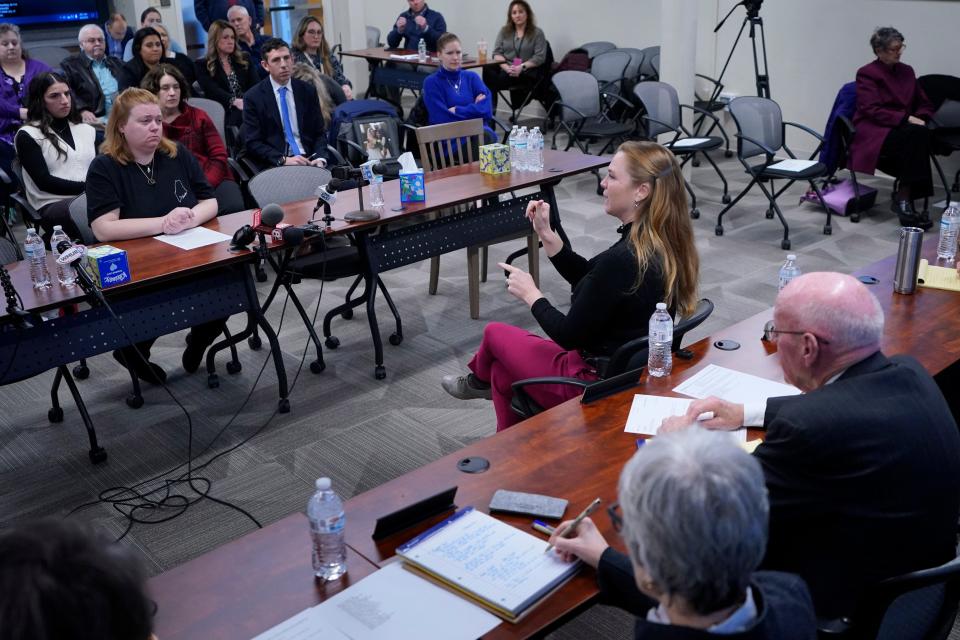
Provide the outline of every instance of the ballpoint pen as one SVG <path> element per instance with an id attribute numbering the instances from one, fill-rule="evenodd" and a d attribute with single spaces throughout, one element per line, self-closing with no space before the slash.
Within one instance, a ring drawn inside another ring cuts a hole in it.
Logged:
<path id="1" fill-rule="evenodd" d="M 560 533 L 560 537 L 567 538 L 573 535 L 576 529 L 585 517 L 589 516 L 601 503 L 601 499 L 598 497 L 592 502 L 577 516 L 573 522 Z M 549 543 L 544 553 L 548 553 L 554 546 Z"/>

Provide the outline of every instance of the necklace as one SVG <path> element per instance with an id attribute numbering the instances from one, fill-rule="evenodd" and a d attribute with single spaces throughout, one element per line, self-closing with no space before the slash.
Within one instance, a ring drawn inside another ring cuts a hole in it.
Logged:
<path id="1" fill-rule="evenodd" d="M 155 156 L 151 161 L 150 165 L 145 167 L 138 162 L 134 162 L 146 180 L 148 185 L 152 186 L 156 184 L 156 180 L 153 176 L 153 172 L 155 161 Z"/>
<path id="2" fill-rule="evenodd" d="M 447 83 L 453 88 L 459 96 L 460 91 L 461 81 L 462 78 L 459 72 L 457 74 L 457 82 L 455 83 L 450 80 L 448 76 L 446 79 Z"/>

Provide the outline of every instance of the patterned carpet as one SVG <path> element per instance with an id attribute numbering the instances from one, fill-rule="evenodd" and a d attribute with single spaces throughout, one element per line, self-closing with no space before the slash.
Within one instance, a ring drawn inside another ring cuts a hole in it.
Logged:
<path id="1" fill-rule="evenodd" d="M 264 353 L 241 348 L 242 373 L 227 376 L 220 358 L 221 388 L 209 391 L 203 374 L 186 375 L 180 365 L 184 334 L 159 339 L 153 358 L 169 372 L 168 388 L 189 413 L 190 421 L 160 387 L 145 387 L 145 406 L 135 411 L 123 403 L 129 384 L 125 374 L 107 354 L 90 360 L 91 377 L 79 384 L 110 460 L 94 468 L 88 461 L 82 423 L 64 391 L 66 419 L 61 425 L 47 422 L 51 372 L 0 390 L 0 527 L 47 515 L 63 516 L 112 487 L 141 483 L 187 461 L 190 434 L 199 463 L 223 453 L 196 473 L 212 480 L 211 495 L 239 506 L 265 525 L 304 508 L 316 477 L 327 474 L 342 497 L 351 497 L 495 432 L 493 408 L 484 401 L 459 402 L 446 395 L 438 384 L 442 375 L 463 371 L 487 321 L 492 319 L 535 328 L 527 308 L 506 294 L 497 270 L 481 288 L 481 321 L 468 319 L 465 252 L 443 257 L 439 295 L 427 296 L 427 263 L 387 273 L 383 278 L 400 309 L 405 339 L 400 346 L 385 345 L 388 379 L 375 381 L 365 313 L 334 323 L 342 347 L 325 351 L 327 370 L 313 375 L 305 365 L 295 378 L 307 343 L 305 330 L 291 307 L 281 321 L 282 299 L 269 310 L 270 321 L 279 331 L 287 372 L 294 384 L 289 415 L 273 415 L 276 404 L 275 375 Z M 688 339 L 695 340 L 772 305 L 776 292 L 777 272 L 786 252 L 780 250 L 780 224 L 763 216 L 766 204 L 758 190 L 744 199 L 725 221 L 725 236 L 714 236 L 715 218 L 720 209 L 720 188 L 707 164 L 692 171 L 703 217 L 693 222 L 701 261 L 701 294 L 716 302 L 715 314 Z M 835 217 L 832 236 L 821 235 L 825 215 L 812 205 L 796 205 L 803 188 L 796 186 L 781 199 L 801 269 L 850 271 L 896 252 L 898 223 L 887 207 L 890 181 L 875 177 L 867 181 L 880 189 L 877 207 L 858 224 Z M 134 548 L 152 573 L 159 573 L 251 531 L 256 526 L 238 511 L 205 499 L 167 523 L 134 526 L 122 543 Z M 594 177 L 588 175 L 562 182 L 556 191 L 565 229 L 579 252 L 591 256 L 614 242 L 616 223 L 603 215 Z M 631 637 L 629 615 L 596 606 L 553 634 L 553 638 Z M 349 281 L 321 284 L 307 280 L 296 289 L 308 310 L 323 313 L 342 299 Z M 72 516 L 120 537 L 128 523 L 111 504 L 98 503 L 76 511 Z M 556 303 L 568 301 L 569 289 L 541 255 L 543 290 Z M 735 193 L 746 184 L 738 161 L 718 159 Z M 516 241 L 490 248 L 491 266 L 521 245 Z M 390 334 L 386 305 L 378 313 L 385 335 Z M 224 427 L 249 395 L 249 400 L 229 427 Z"/>

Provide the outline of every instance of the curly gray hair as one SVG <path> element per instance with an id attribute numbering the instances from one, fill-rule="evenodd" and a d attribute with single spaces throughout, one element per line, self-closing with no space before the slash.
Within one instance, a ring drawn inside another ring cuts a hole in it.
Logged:
<path id="1" fill-rule="evenodd" d="M 896 28 L 890 27 L 877 27 L 872 35 L 870 39 L 870 44 L 874 53 L 878 53 L 882 50 L 886 50 L 895 42 L 904 42 L 904 36 Z"/>

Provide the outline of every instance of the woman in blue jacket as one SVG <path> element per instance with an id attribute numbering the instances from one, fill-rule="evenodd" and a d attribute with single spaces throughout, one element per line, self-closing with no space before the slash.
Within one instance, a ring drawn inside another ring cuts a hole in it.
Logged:
<path id="1" fill-rule="evenodd" d="M 462 48 L 459 38 L 451 33 L 445 33 L 437 40 L 437 50 L 441 65 L 436 72 L 424 81 L 422 94 L 431 125 L 483 118 L 486 142 L 494 142 L 497 138 L 489 123 L 492 118 L 492 107 L 491 92 L 483 82 L 479 75 L 462 69 Z"/>

